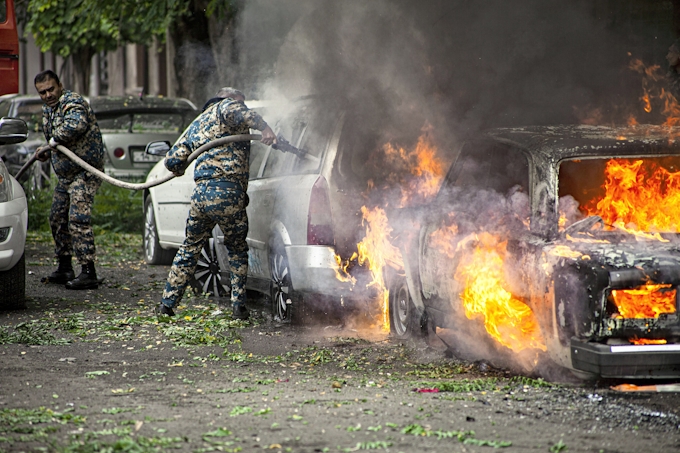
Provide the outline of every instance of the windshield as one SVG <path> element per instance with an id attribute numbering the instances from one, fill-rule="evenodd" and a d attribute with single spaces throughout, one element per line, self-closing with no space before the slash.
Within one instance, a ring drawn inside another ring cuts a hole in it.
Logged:
<path id="1" fill-rule="evenodd" d="M 97 114 L 99 127 L 104 133 L 180 133 L 186 126 L 188 120 L 185 116 L 178 113 L 146 113 L 122 114 L 111 116 L 101 113 Z"/>
<path id="2" fill-rule="evenodd" d="M 680 156 L 660 156 L 639 158 L 604 158 L 562 161 L 559 170 L 559 197 L 560 227 L 565 227 L 588 216 L 600 216 L 607 230 L 623 230 L 633 233 L 637 232 L 652 233 L 677 233 L 680 222 Z"/>

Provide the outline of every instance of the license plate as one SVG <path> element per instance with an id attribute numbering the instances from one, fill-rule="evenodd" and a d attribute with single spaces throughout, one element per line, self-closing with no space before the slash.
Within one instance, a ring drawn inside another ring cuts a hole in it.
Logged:
<path id="1" fill-rule="evenodd" d="M 163 156 L 157 156 L 148 154 L 143 151 L 133 151 L 132 158 L 133 162 L 137 162 L 142 163 L 146 162 L 153 163 L 157 162 L 163 159 Z"/>

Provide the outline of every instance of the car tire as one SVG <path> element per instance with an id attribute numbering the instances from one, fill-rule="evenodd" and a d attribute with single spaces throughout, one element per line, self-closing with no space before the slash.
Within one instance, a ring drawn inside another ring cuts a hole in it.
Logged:
<path id="1" fill-rule="evenodd" d="M 422 336 L 423 332 L 420 325 L 420 320 L 416 309 L 411 298 L 407 283 L 405 277 L 401 276 L 394 276 L 389 289 L 389 306 L 390 332 L 392 336 L 398 339 L 408 339 Z"/>
<path id="2" fill-rule="evenodd" d="M 270 296 L 273 320 L 277 322 L 290 323 L 300 323 L 304 300 L 302 296 L 293 289 L 290 273 L 290 269 L 289 264 L 285 250 L 283 246 L 279 245 L 271 248 L 269 255 L 270 275 L 271 275 L 270 288 Z"/>
<path id="3" fill-rule="evenodd" d="M 204 246 L 198 259 L 197 265 L 192 283 L 192 286 L 197 293 L 220 297 L 230 298 L 231 292 L 231 284 L 225 285 L 222 279 L 220 266 L 218 258 L 217 248 L 219 245 L 216 238 L 210 237 Z"/>
<path id="4" fill-rule="evenodd" d="M 25 255 L 23 255 L 14 267 L 6 271 L 0 271 L 0 310 L 22 309 L 26 308 L 25 293 L 25 281 L 26 277 L 25 270 Z"/>
<path id="5" fill-rule="evenodd" d="M 173 250 L 165 250 L 159 244 L 157 228 L 153 209 L 151 199 L 147 198 L 144 204 L 144 228 L 143 237 L 144 255 L 146 263 L 152 265 L 167 265 L 171 264 L 176 252 Z"/>

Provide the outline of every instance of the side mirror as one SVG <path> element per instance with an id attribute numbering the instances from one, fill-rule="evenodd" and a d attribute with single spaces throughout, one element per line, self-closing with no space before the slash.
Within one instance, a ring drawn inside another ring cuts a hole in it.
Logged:
<path id="1" fill-rule="evenodd" d="M 0 145 L 9 144 L 14 144 L 22 142 L 27 139 L 28 131 L 27 124 L 23 119 L 5 117 L 0 119 Z"/>
<path id="2" fill-rule="evenodd" d="M 147 144 L 145 151 L 146 154 L 157 156 L 165 156 L 171 148 L 170 142 L 166 141 L 155 141 Z"/>

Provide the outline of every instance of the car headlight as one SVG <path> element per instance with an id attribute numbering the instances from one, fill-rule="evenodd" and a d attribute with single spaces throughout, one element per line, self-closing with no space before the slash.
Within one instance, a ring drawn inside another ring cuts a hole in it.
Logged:
<path id="1" fill-rule="evenodd" d="M 13 185 L 11 180 L 10 175 L 4 163 L 0 159 L 0 202 L 5 202 L 9 201 L 13 199 Z"/>

